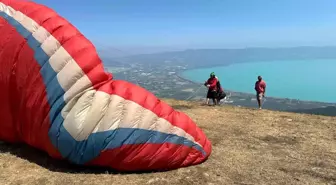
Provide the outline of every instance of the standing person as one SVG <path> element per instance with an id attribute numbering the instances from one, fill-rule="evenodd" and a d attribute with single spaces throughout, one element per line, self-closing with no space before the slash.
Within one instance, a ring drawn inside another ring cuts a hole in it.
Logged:
<path id="1" fill-rule="evenodd" d="M 263 80 L 261 76 L 258 76 L 258 80 L 256 81 L 255 86 L 256 95 L 258 103 L 259 109 L 262 109 L 262 103 L 261 105 L 262 99 L 265 95 L 266 89 L 266 84 L 264 80 Z"/>
<path id="2" fill-rule="evenodd" d="M 207 97 L 206 104 L 209 105 L 209 100 L 212 99 L 215 106 L 216 104 L 217 106 L 217 85 L 218 79 L 216 77 L 214 72 L 213 71 L 210 75 L 210 78 L 203 84 L 208 87 Z"/>

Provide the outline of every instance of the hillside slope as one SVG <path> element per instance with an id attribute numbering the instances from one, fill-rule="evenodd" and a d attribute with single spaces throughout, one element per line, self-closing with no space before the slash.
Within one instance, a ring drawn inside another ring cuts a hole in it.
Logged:
<path id="1" fill-rule="evenodd" d="M 116 174 L 105 169 L 92 169 L 81 167 L 75 167 L 65 162 L 56 161 L 49 158 L 45 154 L 21 145 L 0 144 L 0 184 L 4 185 L 9 184 L 82 184 L 101 184 L 125 184 L 129 185 L 138 184 L 173 184 L 278 184 L 336 184 L 336 117 L 315 116 L 309 115 L 242 108 L 228 106 L 218 107 L 203 106 L 198 103 L 172 100 L 165 100 L 175 108 L 186 113 L 193 118 L 213 143 L 213 153 L 205 163 L 199 165 L 166 172 L 135 174 Z"/>

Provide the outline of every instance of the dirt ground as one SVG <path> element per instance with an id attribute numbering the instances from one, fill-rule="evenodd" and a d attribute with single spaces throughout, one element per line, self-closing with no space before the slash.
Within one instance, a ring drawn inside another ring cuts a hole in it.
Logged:
<path id="1" fill-rule="evenodd" d="M 217 107 L 202 106 L 198 103 L 169 100 L 165 100 L 175 108 L 186 113 L 193 118 L 204 131 L 213 144 L 213 153 L 207 161 L 199 165 L 166 172 L 127 174 L 116 173 L 110 170 L 84 167 L 76 167 L 65 162 L 51 159 L 44 153 L 23 145 L 0 144 L 0 185 L 15 184 L 34 185 L 45 184 L 52 185 L 57 184 L 64 185 L 69 184 L 92 185 L 96 184 L 103 185 L 109 185 L 116 184 L 121 185 L 160 184 L 190 184 L 195 185 L 226 184 L 247 185 L 254 184 L 258 185 L 265 184 L 307 184 L 311 185 L 324 184 L 336 184 L 336 117 L 328 117 L 250 109 L 229 106 Z"/>

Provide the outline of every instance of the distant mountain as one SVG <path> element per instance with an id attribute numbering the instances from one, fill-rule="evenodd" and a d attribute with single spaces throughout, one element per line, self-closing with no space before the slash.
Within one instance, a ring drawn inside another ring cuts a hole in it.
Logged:
<path id="1" fill-rule="evenodd" d="M 121 59 L 129 63 L 145 63 L 155 65 L 160 65 L 163 63 L 161 62 L 170 61 L 171 63 L 189 65 L 189 67 L 200 67 L 212 65 L 226 65 L 234 63 L 248 62 L 263 61 L 286 60 L 296 60 L 319 59 L 336 59 L 336 46 L 317 47 L 303 46 L 302 47 L 282 48 L 256 48 L 234 49 L 200 49 L 170 52 L 159 53 L 153 54 L 146 54 L 123 57 Z"/>
<path id="2" fill-rule="evenodd" d="M 129 63 L 121 61 L 121 60 L 111 58 L 104 56 L 100 56 L 101 60 L 102 60 L 105 67 L 127 67 L 125 68 L 132 66 Z"/>

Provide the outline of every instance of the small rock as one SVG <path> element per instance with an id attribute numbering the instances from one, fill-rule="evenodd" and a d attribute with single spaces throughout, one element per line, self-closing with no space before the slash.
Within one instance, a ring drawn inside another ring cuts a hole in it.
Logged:
<path id="1" fill-rule="evenodd" d="M 287 119 L 288 122 L 292 122 L 292 119 Z"/>
<path id="2" fill-rule="evenodd" d="M 156 181 L 154 179 L 150 179 L 147 183 L 147 184 L 151 184 L 152 183 Z"/>
<path id="3" fill-rule="evenodd" d="M 156 178 L 154 179 L 150 179 L 147 183 L 147 184 L 151 184 L 160 180 L 160 178 Z"/>

